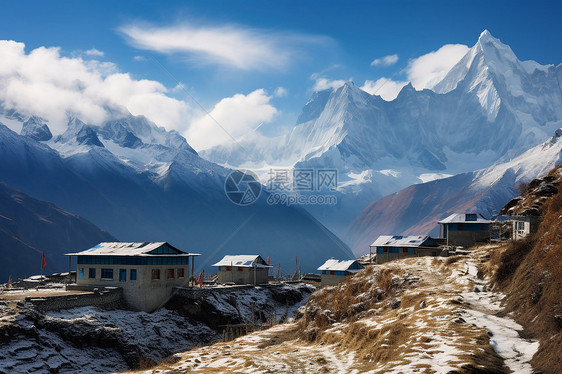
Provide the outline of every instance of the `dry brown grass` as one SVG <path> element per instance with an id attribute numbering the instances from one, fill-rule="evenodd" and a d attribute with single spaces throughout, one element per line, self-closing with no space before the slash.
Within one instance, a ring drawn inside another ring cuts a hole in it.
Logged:
<path id="1" fill-rule="evenodd" d="M 458 256 L 454 256 L 448 257 L 445 261 L 445 265 L 450 265 L 457 262 L 465 256 L 456 255 Z"/>
<path id="2" fill-rule="evenodd" d="M 543 207 L 542 221 L 537 232 L 533 237 L 513 243 L 502 252 L 492 255 L 490 268 L 497 267 L 495 274 L 496 283 L 508 296 L 506 300 L 506 311 L 515 313 L 517 319 L 533 337 L 540 340 L 540 347 L 532 362 L 533 366 L 546 374 L 553 373 L 562 373 L 562 323 L 558 322 L 556 315 L 562 315 L 562 190 L 549 199 Z"/>
<path id="3" fill-rule="evenodd" d="M 384 267 L 370 266 L 334 287 L 325 288 L 315 293 L 310 297 L 305 313 L 299 323 L 303 331 L 301 337 L 309 341 L 321 339 L 324 331 L 336 322 L 349 322 L 361 318 L 383 300 L 396 293 L 397 285 L 393 282 L 394 277 L 402 274 L 402 270 L 391 267 Z"/>

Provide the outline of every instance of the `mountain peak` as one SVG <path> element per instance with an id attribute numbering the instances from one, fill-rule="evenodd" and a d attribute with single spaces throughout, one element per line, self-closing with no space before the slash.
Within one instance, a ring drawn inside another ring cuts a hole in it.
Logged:
<path id="1" fill-rule="evenodd" d="M 500 39 L 494 37 L 488 30 L 484 30 L 480 35 L 477 43 L 473 48 L 481 47 L 483 52 L 486 54 L 490 52 L 490 48 L 492 47 L 496 50 L 503 52 L 504 56 L 502 57 L 506 57 L 510 60 L 516 59 L 515 55 L 509 46 L 501 42 Z"/>
<path id="2" fill-rule="evenodd" d="M 22 126 L 21 135 L 26 136 L 38 141 L 46 141 L 50 140 L 53 136 L 45 120 L 36 116 L 32 116 L 24 122 Z"/>
<path id="3" fill-rule="evenodd" d="M 486 29 L 480 34 L 479 39 L 480 40 L 495 39 L 489 31 L 489 30 Z"/>

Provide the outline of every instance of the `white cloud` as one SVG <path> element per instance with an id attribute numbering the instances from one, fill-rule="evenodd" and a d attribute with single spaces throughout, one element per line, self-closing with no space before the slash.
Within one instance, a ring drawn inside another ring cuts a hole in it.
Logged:
<path id="1" fill-rule="evenodd" d="M 89 50 L 87 50 L 83 53 L 88 56 L 95 57 L 102 57 L 104 56 L 104 52 L 101 51 L 96 49 L 97 48 L 93 48 Z"/>
<path id="2" fill-rule="evenodd" d="M 432 88 L 443 79 L 450 70 L 469 50 L 468 46 L 460 44 L 448 44 L 435 51 L 433 51 L 410 61 L 406 69 L 408 80 L 411 81 L 414 87 L 419 90 L 426 88 Z"/>
<path id="3" fill-rule="evenodd" d="M 142 62 L 147 60 L 146 57 L 138 55 L 135 55 L 133 58 L 133 60 L 138 62 Z"/>
<path id="4" fill-rule="evenodd" d="M 369 93 L 373 95 L 377 95 L 381 96 L 384 100 L 389 101 L 395 99 L 400 91 L 408 82 L 400 81 L 396 81 L 386 78 L 381 78 L 375 81 L 366 80 L 363 86 L 359 87 L 364 91 Z"/>
<path id="5" fill-rule="evenodd" d="M 320 91 L 328 89 L 336 89 L 344 85 L 347 81 L 345 80 L 332 80 L 325 78 L 316 78 L 315 80 L 315 84 L 313 88 L 314 91 Z"/>
<path id="6" fill-rule="evenodd" d="M 329 38 L 318 36 L 271 32 L 246 28 L 239 26 L 200 27 L 184 23 L 171 26 L 158 27 L 154 26 L 132 24 L 121 27 L 120 32 L 124 34 L 129 43 L 136 48 L 155 51 L 166 54 L 184 54 L 194 61 L 206 64 L 217 64 L 245 70 L 273 68 L 278 69 L 286 67 L 297 55 L 293 49 L 294 45 L 307 44 L 323 44 L 330 42 Z"/>
<path id="7" fill-rule="evenodd" d="M 222 99 L 219 103 L 216 104 L 210 113 L 212 118 L 206 114 L 193 122 L 184 134 L 188 141 L 196 150 L 200 151 L 221 144 L 229 143 L 233 142 L 232 138 L 236 139 L 254 129 L 262 123 L 271 121 L 277 113 L 276 108 L 270 104 L 271 97 L 262 89 L 258 89 L 247 95 L 237 94 L 231 97 Z M 214 118 L 220 125 L 220 126 L 212 119 Z"/>
<path id="8" fill-rule="evenodd" d="M 373 94 L 377 94 L 387 101 L 394 100 L 402 88 L 410 81 L 416 90 L 431 89 L 444 78 L 454 65 L 460 61 L 469 50 L 469 46 L 458 44 L 448 44 L 435 51 L 430 52 L 417 58 L 409 60 L 408 64 L 404 71 L 407 77 L 407 81 L 395 81 L 389 78 L 381 78 L 374 82 L 367 79 L 361 88 L 365 91 Z"/>
<path id="9" fill-rule="evenodd" d="M 285 88 L 281 86 L 275 89 L 274 94 L 275 97 L 284 97 L 288 95 L 288 90 Z"/>
<path id="10" fill-rule="evenodd" d="M 370 65 L 373 66 L 389 66 L 393 65 L 399 60 L 399 56 L 396 54 L 392 54 L 394 55 L 389 55 L 373 60 Z"/>
<path id="11" fill-rule="evenodd" d="M 0 43 L 0 100 L 6 109 L 15 109 L 23 114 L 35 114 L 47 119 L 52 130 L 56 135 L 66 129 L 67 115 L 71 113 L 92 124 L 100 124 L 110 116 L 108 108 L 116 109 L 125 108 L 135 115 L 144 115 L 157 123 L 170 129 L 185 130 L 191 111 L 187 103 L 167 96 L 168 89 L 159 82 L 148 80 L 135 80 L 128 74 L 119 72 L 115 64 L 93 60 L 84 60 L 79 57 L 62 57 L 59 48 L 50 48 L 40 47 L 26 53 L 24 44 L 5 40 Z"/>

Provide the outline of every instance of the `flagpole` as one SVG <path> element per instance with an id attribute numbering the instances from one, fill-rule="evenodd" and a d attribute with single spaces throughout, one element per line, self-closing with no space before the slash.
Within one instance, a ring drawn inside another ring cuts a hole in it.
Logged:
<path id="1" fill-rule="evenodd" d="M 43 263 L 44 254 L 43 252 L 41 263 L 40 276 L 40 280 L 36 288 L 36 291 L 38 291 L 38 288 L 40 284 L 41 286 L 42 279 Z"/>

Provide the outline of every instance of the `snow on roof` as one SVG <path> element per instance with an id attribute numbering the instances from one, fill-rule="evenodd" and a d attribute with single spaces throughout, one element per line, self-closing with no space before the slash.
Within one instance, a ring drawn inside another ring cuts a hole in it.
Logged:
<path id="1" fill-rule="evenodd" d="M 80 252 L 64 254 L 69 256 L 76 255 L 99 256 L 158 256 L 163 255 L 186 256 L 198 256 L 201 254 L 183 252 L 166 242 L 103 242 L 91 248 Z M 165 246 L 168 247 L 163 251 L 156 251 L 156 253 L 149 253 Z"/>
<path id="2" fill-rule="evenodd" d="M 490 223 L 491 221 L 484 218 L 481 214 L 477 213 L 455 213 L 442 220 L 438 222 L 439 224 L 448 223 Z"/>
<path id="3" fill-rule="evenodd" d="M 396 236 L 380 235 L 371 245 L 371 247 L 381 246 L 404 247 L 418 247 L 423 245 L 426 241 L 430 240 L 430 236 Z"/>
<path id="4" fill-rule="evenodd" d="M 224 258 L 212 266 L 216 267 L 225 266 L 250 267 L 273 267 L 266 264 L 264 260 L 258 255 L 225 255 Z"/>
<path id="5" fill-rule="evenodd" d="M 344 260 L 328 259 L 324 264 L 320 266 L 317 270 L 322 271 L 322 270 L 339 271 L 344 271 L 357 272 L 361 269 L 348 269 L 357 261 L 355 260 Z"/>

